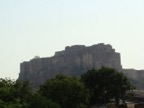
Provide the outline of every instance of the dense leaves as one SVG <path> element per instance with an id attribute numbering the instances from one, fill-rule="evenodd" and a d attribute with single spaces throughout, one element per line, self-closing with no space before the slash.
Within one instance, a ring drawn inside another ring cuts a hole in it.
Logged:
<path id="1" fill-rule="evenodd" d="M 91 98 L 90 101 L 92 105 L 95 104 L 99 104 L 99 105 L 103 104 L 107 104 L 108 103 L 113 99 L 115 99 L 118 106 L 120 99 L 124 101 L 122 102 L 125 102 L 125 98 L 126 92 L 132 89 L 133 89 L 133 87 L 129 82 L 127 78 L 120 72 L 117 72 L 115 69 L 102 67 L 98 70 L 93 69 L 88 71 L 88 72 L 82 75 L 82 80 L 85 84 L 90 90 L 91 94 Z"/>
<path id="2" fill-rule="evenodd" d="M 29 108 L 60 108 L 60 104 L 59 106 L 58 104 L 53 102 L 53 101 L 50 100 L 45 97 L 38 94 L 35 94 L 32 99 L 31 104 L 30 102 Z"/>
<path id="3" fill-rule="evenodd" d="M 0 82 L 0 108 L 27 108 L 27 103 L 30 98 L 31 98 L 32 92 L 28 82 L 15 81 L 5 78 L 7 79 L 2 79 L 1 77 Z"/>
<path id="4" fill-rule="evenodd" d="M 18 80 L 16 81 L 7 78 L 3 79 L 1 77 L 0 82 L 0 108 L 87 108 L 88 106 L 95 105 L 108 104 L 111 100 L 115 99 L 115 100 L 118 106 L 120 100 L 126 101 L 125 100 L 127 90 L 128 91 L 132 89 L 133 89 L 133 87 L 129 82 L 128 80 L 122 73 L 118 72 L 114 69 L 102 67 L 98 70 L 93 69 L 82 75 L 81 78 L 72 77 L 68 77 L 63 75 L 57 75 L 55 78 L 47 80 L 45 83 L 35 90 L 36 89 L 31 89 L 31 88 L 28 82 L 26 81 L 23 82 Z M 127 97 L 131 96 L 132 95 L 127 95 Z"/>
<path id="5" fill-rule="evenodd" d="M 89 97 L 89 93 L 88 91 L 83 84 L 84 83 L 81 83 L 78 79 L 70 77 L 67 77 L 62 75 L 58 75 L 57 77 L 56 75 L 56 78 L 49 80 L 43 85 L 40 87 L 40 91 L 44 97 L 45 95 L 46 97 L 51 99 L 55 102 L 61 105 L 62 108 L 85 108 L 88 103 Z"/>

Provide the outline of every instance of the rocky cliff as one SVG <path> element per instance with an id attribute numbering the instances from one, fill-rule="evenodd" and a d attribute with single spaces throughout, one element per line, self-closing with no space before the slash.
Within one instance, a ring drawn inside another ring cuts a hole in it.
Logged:
<path id="1" fill-rule="evenodd" d="M 136 88 L 136 89 L 140 90 L 144 90 L 144 70 L 128 69 L 123 69 L 123 71 L 122 71 L 125 75 L 126 76 L 127 76 L 129 80 Z"/>
<path id="2" fill-rule="evenodd" d="M 92 68 L 96 68 L 97 69 L 103 66 L 119 69 L 117 70 L 121 71 L 122 69 L 120 55 L 119 53 L 115 52 L 111 45 L 106 45 L 102 43 L 96 45 L 85 47 L 87 46 L 81 45 L 68 46 L 62 51 L 56 52 L 54 56 L 47 58 L 39 58 L 37 57 L 29 61 L 21 63 L 20 66 L 20 70 L 19 79 L 22 80 L 28 80 L 34 87 L 39 85 L 43 83 L 46 79 L 53 78 L 56 74 L 60 74 L 61 73 L 70 76 L 79 76 L 84 73 L 88 70 Z"/>

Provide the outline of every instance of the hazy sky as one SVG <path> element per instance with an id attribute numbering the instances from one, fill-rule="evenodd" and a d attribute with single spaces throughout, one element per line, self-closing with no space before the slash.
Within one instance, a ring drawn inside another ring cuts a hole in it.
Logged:
<path id="1" fill-rule="evenodd" d="M 144 12 L 144 0 L 0 0 L 0 63 L 0 77 L 10 77 L 16 79 L 20 71 L 20 67 L 19 66 L 21 62 L 30 60 L 37 55 L 41 57 L 49 57 L 54 55 L 55 51 L 64 50 L 65 46 L 69 46 L 77 44 L 89 46 L 102 42 L 106 44 L 111 44 L 116 51 L 121 53 L 121 61 L 124 68 L 129 68 L 144 69 Z"/>

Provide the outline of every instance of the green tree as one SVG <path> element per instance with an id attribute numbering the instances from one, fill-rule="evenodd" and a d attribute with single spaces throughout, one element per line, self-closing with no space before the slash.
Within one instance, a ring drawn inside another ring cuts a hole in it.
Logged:
<path id="1" fill-rule="evenodd" d="M 7 78 L 3 79 L 4 78 L 0 78 L 0 99 L 3 101 L 9 101 L 13 100 L 13 96 L 11 90 L 12 92 L 13 86 L 15 83 L 15 82 Z"/>
<path id="2" fill-rule="evenodd" d="M 13 88 L 12 92 L 14 97 L 16 98 L 14 99 L 20 99 L 21 103 L 23 103 L 27 101 L 31 101 L 30 100 L 33 94 L 32 88 L 30 86 L 28 81 L 21 81 L 17 80 L 13 86 Z"/>
<path id="3" fill-rule="evenodd" d="M 55 103 L 52 101 L 43 96 L 42 96 L 39 94 L 35 94 L 32 99 L 30 104 L 28 108 L 60 108 L 60 104 L 59 106 L 57 103 Z"/>
<path id="4" fill-rule="evenodd" d="M 8 78 L 2 79 L 1 77 L 0 82 L 0 107 L 9 108 L 27 108 L 28 102 L 30 101 L 32 94 L 32 90 L 29 86 L 29 83 L 27 82 L 17 81 L 19 80 L 15 81 Z"/>
<path id="5" fill-rule="evenodd" d="M 82 81 L 84 82 L 87 88 L 89 88 L 91 94 L 90 103 L 92 105 L 96 104 L 98 105 L 105 104 L 109 103 L 111 99 L 115 99 L 117 106 L 119 103 L 120 99 L 122 99 L 125 104 L 125 98 L 126 92 L 132 89 L 133 87 L 128 80 L 126 76 L 123 75 L 123 73 L 117 71 L 117 70 L 110 68 L 103 67 L 98 70 L 93 69 L 89 71 L 81 76 Z"/>
<path id="6" fill-rule="evenodd" d="M 88 91 L 82 82 L 80 82 L 80 80 L 76 78 L 72 77 L 67 77 L 63 75 L 59 75 L 57 76 L 53 79 L 48 80 L 45 84 L 40 87 L 40 91 L 42 95 L 47 97 L 47 98 L 52 100 L 52 101 L 57 103 L 62 106 L 60 107 L 62 108 L 85 108 L 88 103 L 89 97 L 89 93 Z"/>

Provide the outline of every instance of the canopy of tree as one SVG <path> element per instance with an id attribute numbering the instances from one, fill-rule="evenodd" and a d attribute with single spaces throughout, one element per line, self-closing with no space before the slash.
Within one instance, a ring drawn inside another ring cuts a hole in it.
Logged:
<path id="1" fill-rule="evenodd" d="M 31 97 L 32 93 L 31 89 L 28 82 L 15 81 L 5 78 L 7 79 L 2 79 L 1 77 L 0 82 L 0 108 L 23 108 L 21 107 L 25 108 L 26 105 L 27 107 L 27 103 Z"/>
<path id="2" fill-rule="evenodd" d="M 81 78 L 72 77 L 68 77 L 63 75 L 57 75 L 55 78 L 47 80 L 45 83 L 35 90 L 36 89 L 31 89 L 31 88 L 28 82 L 23 82 L 18 80 L 16 81 L 11 80 L 6 78 L 7 79 L 0 79 L 0 108 L 87 108 L 88 106 L 95 105 L 107 104 L 112 100 L 110 99 L 115 99 L 117 103 L 118 104 L 119 104 L 119 100 L 122 99 L 124 103 L 126 94 L 127 91 L 132 89 L 133 87 L 129 82 L 128 80 L 122 73 L 118 72 L 114 69 L 102 67 L 101 69 L 97 70 L 93 69 L 82 75 Z"/>
<path id="3" fill-rule="evenodd" d="M 102 105 L 100 104 L 105 104 L 109 103 L 112 99 L 115 99 L 117 105 L 118 105 L 120 100 L 122 100 L 125 104 L 125 100 L 126 92 L 132 89 L 133 89 L 133 87 L 128 80 L 126 76 L 123 75 L 123 73 L 117 71 L 117 70 L 110 68 L 103 67 L 98 70 L 93 69 L 88 71 L 88 72 L 82 75 L 82 80 L 85 84 L 87 88 L 89 88 L 91 95 L 90 101 L 92 105 L 97 104 Z"/>
<path id="4" fill-rule="evenodd" d="M 81 81 L 77 79 L 72 77 L 68 77 L 61 75 L 59 75 L 54 78 L 55 79 L 48 80 L 45 84 L 40 87 L 40 91 L 42 94 L 42 95 L 47 97 L 48 98 L 53 99 L 51 100 L 59 104 L 63 108 L 85 108 L 88 103 L 89 97 L 89 93 L 85 86 L 80 82 Z"/>

